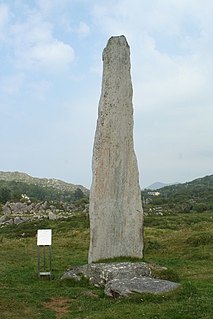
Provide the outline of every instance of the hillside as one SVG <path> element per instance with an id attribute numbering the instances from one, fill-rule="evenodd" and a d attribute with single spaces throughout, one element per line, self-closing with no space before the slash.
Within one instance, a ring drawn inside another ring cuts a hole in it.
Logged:
<path id="1" fill-rule="evenodd" d="M 69 183 L 64 182 L 60 180 L 55 179 L 39 178 L 32 177 L 24 173 L 16 172 L 0 172 L 0 203 L 4 204 L 8 201 L 19 201 L 24 193 L 32 202 L 43 201 L 55 201 L 72 202 L 79 199 L 84 197 L 88 197 L 89 191 L 84 187 L 80 185 L 76 185 Z"/>
<path id="2" fill-rule="evenodd" d="M 27 184 L 31 184 L 44 187 L 51 187 L 60 191 L 68 191 L 73 192 L 77 189 L 81 189 L 82 192 L 86 195 L 88 195 L 89 191 L 84 187 L 81 185 L 76 185 L 69 183 L 67 183 L 61 180 L 55 179 L 41 178 L 33 177 L 25 173 L 19 172 L 6 172 L 0 171 L 0 181 L 11 182 L 11 181 L 27 183 Z"/>
<path id="3" fill-rule="evenodd" d="M 152 184 L 145 188 L 148 189 L 153 190 L 157 190 L 164 187 L 170 185 L 165 183 L 160 182 L 156 182 Z"/>
<path id="4" fill-rule="evenodd" d="M 75 209 L 77 209 L 78 203 L 88 205 L 89 190 L 82 186 L 68 183 L 56 179 L 38 178 L 32 177 L 24 173 L 16 172 L 0 172 L 0 209 L 8 202 L 25 202 L 24 210 L 29 210 L 30 204 L 35 203 L 48 202 L 48 209 L 53 204 L 58 208 L 65 210 L 71 210 L 71 207 L 63 204 L 75 204 Z M 142 200 L 145 214 L 170 214 L 211 211 L 213 208 L 213 175 L 199 178 L 187 183 L 170 185 L 154 190 L 146 189 L 142 191 Z M 28 196 L 30 199 L 30 203 L 27 203 Z M 22 196 L 26 194 L 26 198 Z M 51 211 L 55 211 L 53 208 Z"/>
<path id="5" fill-rule="evenodd" d="M 15 172 L 0 172 L 0 224 L 18 223 L 26 220 L 24 219 L 43 218 L 63 218 L 69 216 L 74 211 L 82 210 L 83 212 L 88 206 L 88 198 L 89 192 L 84 186 L 71 184 L 55 179 L 45 179 L 35 178 L 23 173 Z"/>
<path id="6" fill-rule="evenodd" d="M 190 182 L 168 186 L 166 186 L 155 191 L 145 189 L 147 190 L 142 191 L 142 195 L 143 205 L 146 213 L 179 213 L 183 212 L 188 213 L 193 211 L 198 212 L 208 211 L 213 209 L 213 175 L 205 176 L 206 177 L 196 179 Z"/>

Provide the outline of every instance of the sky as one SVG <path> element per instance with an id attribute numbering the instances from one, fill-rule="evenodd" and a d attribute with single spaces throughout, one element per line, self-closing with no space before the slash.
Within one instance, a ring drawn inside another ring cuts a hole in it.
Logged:
<path id="1" fill-rule="evenodd" d="M 92 153 L 102 78 L 102 52 L 110 36 L 125 35 L 130 46 L 131 54 L 131 72 L 133 87 L 134 125 L 134 143 L 139 168 L 140 184 L 143 188 L 157 181 L 168 183 L 186 182 L 207 175 L 213 174 L 213 51 L 213 0 L 207 0 L 55 0 L 0 0 L 0 167 L 0 171 L 21 171 L 36 177 L 55 178 L 90 188 L 92 173 L 91 167 Z"/>

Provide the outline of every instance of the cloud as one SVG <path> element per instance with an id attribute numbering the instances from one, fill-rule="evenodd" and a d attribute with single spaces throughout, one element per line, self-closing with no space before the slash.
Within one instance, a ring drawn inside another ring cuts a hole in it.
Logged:
<path id="1" fill-rule="evenodd" d="M 4 26 L 8 21 L 9 19 L 9 9 L 7 5 L 3 3 L 1 4 L 0 5 L 0 27 Z"/>
<path id="2" fill-rule="evenodd" d="M 29 1 L 19 0 L 6 2 L 0 5 L 0 34 L 2 63 L 0 85 L 4 109 L 11 107 L 10 115 L 17 114 L 18 121 L 15 118 L 13 127 L 19 131 L 28 123 L 28 130 L 34 135 L 37 131 L 37 123 L 43 122 L 45 136 L 43 149 L 44 155 L 47 160 L 51 149 L 59 148 L 58 160 L 62 163 L 57 168 L 57 161 L 53 162 L 51 173 L 59 176 L 63 166 L 63 175 L 69 174 L 70 182 L 75 174 L 78 181 L 81 167 L 89 167 L 88 153 L 92 150 L 92 137 L 95 124 L 101 81 L 102 65 L 101 54 L 109 36 L 124 34 L 129 42 L 131 51 L 131 69 L 133 84 L 135 116 L 135 135 L 136 147 L 143 185 L 149 184 L 157 179 L 173 182 L 212 170 L 211 162 L 212 158 L 212 144 L 213 92 L 211 87 L 213 64 L 213 43 L 212 0 L 199 1 L 189 0 L 116 0 L 77 0 L 39 0 Z M 63 158 L 69 158 L 69 166 L 76 167 L 72 173 L 63 164 Z M 39 148 L 41 137 L 29 137 L 29 141 L 37 142 Z M 85 171 L 79 181 L 87 179 Z M 26 119 L 20 118 L 20 107 Z M 70 140 L 66 142 L 67 136 L 78 136 Z M 82 157 L 81 148 L 88 148 Z M 46 167 L 42 165 L 42 174 L 45 174 Z M 7 134 L 9 125 L 4 121 Z M 48 127 L 46 123 L 52 123 L 52 128 Z M 63 109 L 65 103 L 68 113 Z M 77 163 L 80 156 L 82 164 Z M 35 169 L 37 164 L 35 151 Z M 23 136 L 28 136 L 25 129 Z M 21 127 L 16 127 L 19 122 Z M 46 154 L 47 144 L 49 148 Z"/>
<path id="3" fill-rule="evenodd" d="M 81 37 L 85 37 L 89 35 L 90 33 L 90 28 L 88 24 L 86 22 L 82 21 L 78 22 L 77 24 L 71 21 L 68 17 L 64 16 L 61 16 L 59 20 L 60 24 L 60 25 L 66 33 L 72 34 L 76 34 Z"/>
<path id="4" fill-rule="evenodd" d="M 19 93 L 24 81 L 24 75 L 22 74 L 15 74 L 3 78 L 0 83 L 0 91 L 7 94 L 8 95 L 13 95 Z"/>
<path id="5" fill-rule="evenodd" d="M 41 101 L 47 101 L 48 93 L 51 88 L 51 82 L 46 80 L 41 80 L 36 82 L 34 81 L 30 81 L 26 87 L 28 91 L 32 92 L 31 93 L 34 97 L 34 99 Z"/>
<path id="6" fill-rule="evenodd" d="M 9 19 L 9 9 L 7 5 L 5 4 L 0 4 L 0 39 L 1 41 L 5 39 L 5 32 Z"/>
<path id="7" fill-rule="evenodd" d="M 55 9 L 60 10 L 60 8 L 66 8 L 70 3 L 71 2 L 72 4 L 72 1 L 68 0 L 44 0 L 46 1 L 40 0 L 36 0 L 36 2 L 38 6 L 41 10 L 48 11 Z"/>
<path id="8" fill-rule="evenodd" d="M 213 92 L 211 87 L 213 64 L 212 60 L 213 48 L 212 39 L 213 28 L 212 15 L 213 5 L 212 1 L 202 2 L 190 0 L 186 1 L 182 0 L 144 1 L 137 0 L 125 1 L 108 1 L 106 5 L 103 1 L 96 1 L 93 8 L 93 14 L 96 27 L 104 33 L 106 37 L 122 34 L 126 35 L 130 45 L 131 53 L 132 74 L 134 94 L 135 117 L 136 151 L 138 155 L 142 181 L 146 180 L 155 181 L 156 178 L 172 182 L 180 180 L 187 176 L 192 177 L 212 170 L 210 163 L 210 156 L 202 161 L 198 151 L 202 149 L 202 154 L 211 154 L 212 142 L 210 138 L 213 134 L 212 120 L 213 116 Z"/>
<path id="9" fill-rule="evenodd" d="M 79 27 L 77 29 L 77 33 L 81 36 L 86 36 L 90 33 L 90 29 L 88 25 L 84 22 L 80 21 Z"/>
<path id="10" fill-rule="evenodd" d="M 70 46 L 66 44 L 61 41 L 53 40 L 48 43 L 37 43 L 30 47 L 29 47 L 27 52 L 22 52 L 22 56 L 25 62 L 26 62 L 31 66 L 35 65 L 48 68 L 50 70 L 55 69 L 53 70 L 58 70 L 63 69 L 68 65 L 73 62 L 74 58 L 74 50 Z"/>
<path id="11" fill-rule="evenodd" d="M 196 45 L 197 40 L 208 38 L 207 34 L 213 34 L 212 21 L 211 13 L 213 9 L 213 4 L 211 0 L 207 0 L 205 3 L 191 0 L 186 1 L 182 0 L 158 0 L 148 1 L 134 0 L 131 2 L 127 0 L 118 0 L 115 5 L 114 1 L 94 1 L 93 9 L 92 12 L 95 24 L 103 31 L 108 34 L 124 34 L 132 41 L 137 41 L 139 43 L 146 34 L 156 39 L 156 42 L 161 41 L 163 37 L 170 41 L 176 39 L 179 46 L 189 44 L 187 49 L 191 49 L 191 43 L 189 39 Z M 210 42 L 208 46 L 213 46 Z"/>
<path id="12" fill-rule="evenodd" d="M 7 28 L 7 44 L 10 49 L 11 55 L 11 62 L 20 69 L 25 70 L 32 68 L 38 70 L 43 68 L 47 71 L 56 72 L 62 71 L 71 65 L 75 58 L 74 50 L 71 45 L 62 39 L 58 38 L 54 33 L 54 24 L 48 20 L 48 18 L 42 12 L 35 8 L 25 7 L 21 10 L 22 18 L 21 20 L 18 15 L 13 14 L 13 18 Z M 45 2 L 47 10 L 47 7 L 48 2 Z M 52 6 L 51 1 L 48 5 Z M 6 13 L 3 14 L 6 16 Z M 5 8 L 4 12 L 6 12 Z"/>

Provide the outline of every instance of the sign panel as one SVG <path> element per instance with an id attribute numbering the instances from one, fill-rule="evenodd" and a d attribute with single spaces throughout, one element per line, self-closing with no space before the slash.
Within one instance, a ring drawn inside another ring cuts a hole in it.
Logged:
<path id="1" fill-rule="evenodd" d="M 52 229 L 41 229 L 43 230 L 38 230 L 37 237 L 37 246 L 51 246 L 52 242 Z"/>

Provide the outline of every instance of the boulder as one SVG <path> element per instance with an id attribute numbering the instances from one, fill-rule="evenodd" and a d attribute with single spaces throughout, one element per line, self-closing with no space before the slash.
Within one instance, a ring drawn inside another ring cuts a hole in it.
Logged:
<path id="1" fill-rule="evenodd" d="M 50 211 L 49 210 L 48 216 L 49 220 L 56 220 L 57 219 L 57 215 Z"/>
<path id="2" fill-rule="evenodd" d="M 150 278 L 151 277 L 130 277 L 130 279 L 127 275 L 127 277 L 122 279 L 118 278 L 110 281 L 105 285 L 105 294 L 112 297 L 121 296 L 125 296 L 131 293 L 146 293 L 157 294 L 164 293 L 177 289 L 180 285 L 176 283 L 166 280 Z"/>
<path id="3" fill-rule="evenodd" d="M 0 217 L 0 224 L 4 224 L 7 220 L 8 219 L 7 215 L 4 215 Z"/>
<path id="4" fill-rule="evenodd" d="M 176 283 L 166 280 L 159 279 L 152 277 L 152 273 L 155 268 L 158 272 L 165 270 L 165 267 L 161 267 L 142 262 L 133 263 L 129 262 L 117 262 L 115 263 L 93 263 L 81 266 L 76 266 L 72 268 L 65 272 L 61 279 L 63 280 L 68 279 L 73 279 L 79 281 L 83 276 L 89 279 L 90 284 L 99 287 L 104 287 L 105 294 L 112 297 L 125 296 L 129 294 L 134 292 L 141 293 L 152 293 L 156 294 L 161 293 L 165 293 L 177 289 L 181 284 Z"/>
<path id="5" fill-rule="evenodd" d="M 17 224 L 15 225 L 22 223 L 23 221 L 21 217 L 15 217 L 14 220 L 14 224 Z"/>

